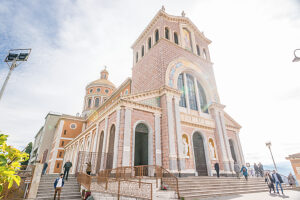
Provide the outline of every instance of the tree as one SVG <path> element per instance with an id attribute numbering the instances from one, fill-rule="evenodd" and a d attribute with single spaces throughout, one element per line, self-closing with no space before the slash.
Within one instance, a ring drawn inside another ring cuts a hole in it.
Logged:
<path id="1" fill-rule="evenodd" d="M 32 149 L 32 142 L 28 143 L 28 144 L 24 150 L 23 152 L 26 152 L 29 156 L 28 160 L 25 161 L 20 164 L 23 165 L 28 165 L 28 162 L 30 158 L 30 156 Z"/>
<path id="2" fill-rule="evenodd" d="M 2 193 L 3 189 L 7 189 L 11 188 L 14 182 L 18 185 L 20 184 L 20 180 L 21 180 L 20 176 L 17 175 L 17 173 L 20 169 L 21 165 L 21 162 L 28 160 L 29 156 L 26 152 L 22 152 L 17 149 L 7 145 L 7 143 L 6 143 L 8 135 L 0 134 L 0 193 Z"/>

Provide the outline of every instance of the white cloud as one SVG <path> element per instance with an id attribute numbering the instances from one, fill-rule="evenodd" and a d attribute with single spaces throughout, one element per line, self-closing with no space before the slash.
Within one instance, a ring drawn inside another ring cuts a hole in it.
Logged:
<path id="1" fill-rule="evenodd" d="M 300 86 L 299 78 L 300 68 L 299 63 L 292 63 L 294 49 L 300 47 L 299 37 L 300 33 L 299 8 L 297 1 L 285 1 L 281 0 L 271 1 L 239 1 L 235 0 L 223 1 L 165 1 L 161 0 L 151 1 L 72 1 L 65 0 L 52 2 L 49 9 L 44 8 L 42 3 L 33 4 L 20 9 L 13 17 L 12 12 L 7 12 L 1 17 L 0 24 L 6 36 L 11 34 L 10 40 L 5 41 L 7 46 L 20 44 L 21 47 L 32 47 L 33 51 L 28 63 L 22 65 L 13 73 L 4 96 L 0 103 L 0 129 L 11 134 L 9 142 L 18 146 L 25 146 L 27 142 L 31 141 L 43 123 L 45 115 L 50 111 L 74 114 L 81 111 L 85 87 L 87 83 L 98 78 L 100 70 L 106 64 L 110 73 L 110 78 L 117 86 L 131 75 L 132 59 L 131 45 L 159 9 L 164 4 L 168 13 L 178 15 L 184 10 L 188 16 L 205 35 L 213 41 L 210 48 L 210 52 L 214 65 L 215 73 L 221 100 L 226 106 L 226 111 L 243 126 L 240 136 L 245 154 L 247 160 L 252 162 L 258 160 L 271 164 L 269 153 L 265 147 L 264 141 L 272 140 L 275 159 L 281 161 L 289 154 L 299 151 L 298 116 L 300 109 L 300 101 L 293 101 L 294 97 L 283 98 Z M 0 64 L 1 82 L 7 72 L 4 64 Z M 0 3 L 0 11 L 5 11 L 10 2 L 5 1 Z"/>

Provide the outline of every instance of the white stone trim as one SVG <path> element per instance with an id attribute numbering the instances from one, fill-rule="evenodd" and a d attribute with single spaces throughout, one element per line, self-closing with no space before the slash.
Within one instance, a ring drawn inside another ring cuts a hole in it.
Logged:
<path id="1" fill-rule="evenodd" d="M 124 138 L 123 147 L 122 165 L 123 166 L 129 166 L 130 156 L 130 145 L 131 127 L 131 122 L 132 110 L 128 108 L 125 108 L 124 133 L 124 135 L 123 140 Z"/>
<path id="2" fill-rule="evenodd" d="M 116 109 L 116 119 L 115 132 L 114 149 L 113 164 L 113 168 L 116 168 L 117 166 L 118 157 L 118 153 L 119 149 L 118 150 L 119 140 L 120 124 L 120 108 Z"/>
<path id="3" fill-rule="evenodd" d="M 107 141 L 106 143 L 108 131 L 108 116 L 105 117 L 105 121 L 104 136 L 102 150 L 102 155 L 104 155 L 105 152 L 106 154 L 106 147 Z M 101 156 L 101 163 L 100 170 L 101 170 L 105 169 L 104 162 L 104 157 L 106 156 Z"/>
<path id="4" fill-rule="evenodd" d="M 156 160 L 156 165 L 158 166 L 162 166 L 162 160 L 161 143 L 161 118 L 160 120 L 161 114 L 154 113 L 156 114 L 154 114 L 155 126 L 155 146 L 156 152 L 155 150 Z"/>

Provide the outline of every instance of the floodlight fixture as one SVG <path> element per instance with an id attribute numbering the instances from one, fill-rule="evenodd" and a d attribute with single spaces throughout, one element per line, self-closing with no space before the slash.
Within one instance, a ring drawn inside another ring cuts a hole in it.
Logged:
<path id="1" fill-rule="evenodd" d="M 31 49 L 12 49 L 10 50 L 9 50 L 8 54 L 5 59 L 4 62 L 6 62 L 9 67 L 9 72 L 1 89 L 0 94 L 0 101 L 1 99 L 8 81 L 13 70 L 19 65 L 23 62 L 27 60 L 31 52 Z"/>
<path id="2" fill-rule="evenodd" d="M 300 53 L 300 49 L 295 49 L 294 52 L 294 56 L 295 56 L 293 60 L 293 62 L 299 62 L 300 60 L 300 54 L 298 57 L 296 53 L 298 50 Z"/>

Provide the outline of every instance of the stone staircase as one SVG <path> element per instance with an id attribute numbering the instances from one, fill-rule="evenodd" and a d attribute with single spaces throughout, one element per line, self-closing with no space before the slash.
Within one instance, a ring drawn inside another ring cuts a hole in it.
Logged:
<path id="1" fill-rule="evenodd" d="M 184 197 L 185 200 L 193 199 L 193 200 L 206 198 L 211 197 L 219 196 L 232 195 L 247 193 L 260 192 L 268 191 L 268 188 L 263 178 L 249 178 L 247 183 L 244 178 L 239 179 L 232 177 L 222 177 L 218 178 L 214 177 L 188 177 L 184 178 L 178 178 L 179 188 L 180 197 Z M 284 189 L 289 188 L 283 184 Z"/>
<path id="2" fill-rule="evenodd" d="M 54 195 L 54 183 L 55 179 L 59 176 L 56 174 L 50 174 L 46 175 L 43 175 L 41 178 L 36 199 L 39 200 L 48 200 L 53 199 Z M 61 193 L 60 199 L 65 200 L 80 200 L 81 198 L 80 191 L 80 187 L 75 176 L 73 175 L 69 175 L 68 180 L 69 181 L 65 181 L 65 183 Z"/>

